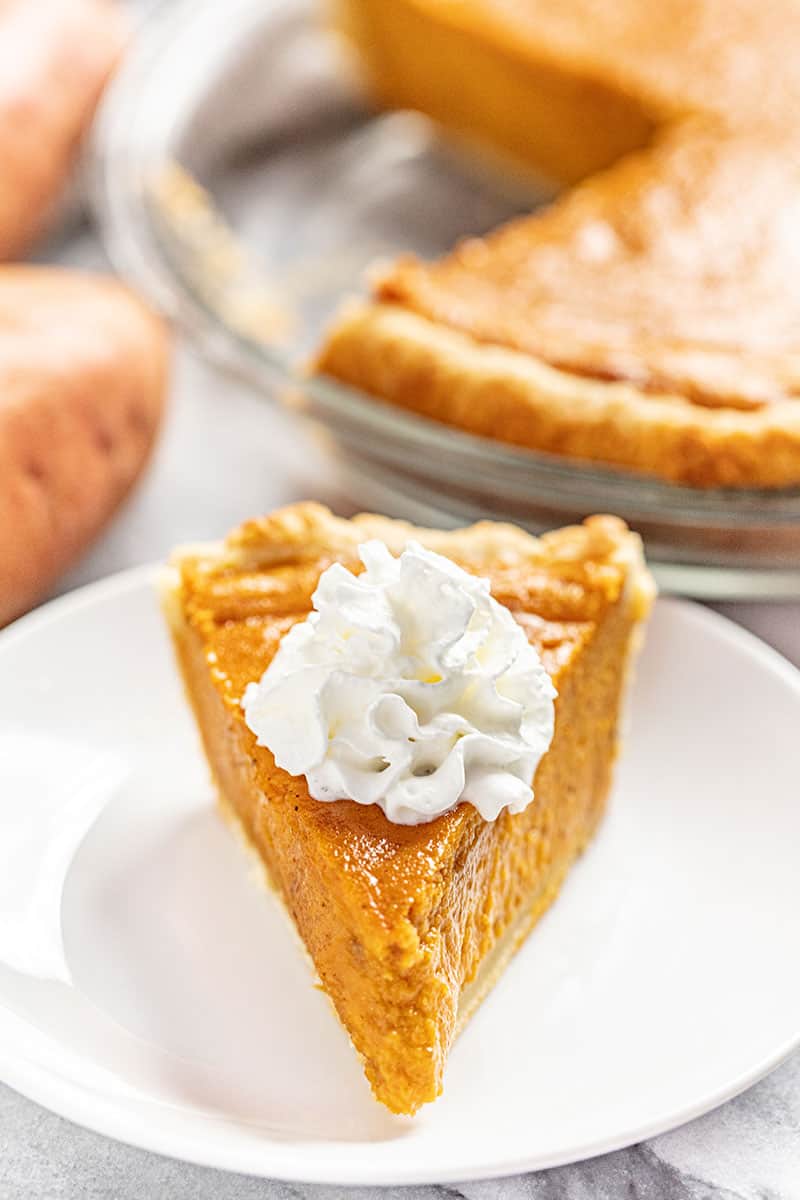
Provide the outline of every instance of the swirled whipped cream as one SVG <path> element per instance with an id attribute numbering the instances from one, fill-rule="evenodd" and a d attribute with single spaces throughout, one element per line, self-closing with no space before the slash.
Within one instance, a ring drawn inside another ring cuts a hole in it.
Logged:
<path id="1" fill-rule="evenodd" d="M 305 775 L 311 796 L 322 802 L 345 798 L 367 805 L 378 804 L 393 823 L 411 825 L 427 822 L 466 800 L 487 820 L 494 820 L 503 808 L 518 813 L 533 800 L 532 777 L 553 736 L 555 689 L 536 651 L 508 610 L 491 597 L 488 580 L 473 577 L 450 561 L 412 541 L 398 559 L 381 542 L 371 541 L 358 548 L 365 570 L 357 576 L 338 563 L 323 572 L 313 598 L 314 612 L 287 633 L 261 681 L 249 684 L 242 701 L 247 724 L 282 769 L 295 776 Z"/>

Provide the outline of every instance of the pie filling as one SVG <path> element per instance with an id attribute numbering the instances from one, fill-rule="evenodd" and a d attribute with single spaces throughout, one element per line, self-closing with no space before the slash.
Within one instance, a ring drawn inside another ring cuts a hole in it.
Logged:
<path id="1" fill-rule="evenodd" d="M 652 594 L 637 538 L 609 517 L 537 540 L 509 527 L 484 525 L 450 534 L 419 530 L 377 517 L 342 523 L 314 505 L 299 505 L 237 531 L 223 546 L 177 555 L 165 586 L 165 606 L 182 672 L 221 800 L 233 814 L 264 864 L 360 1057 L 376 1097 L 396 1113 L 412 1113 L 440 1093 L 450 1044 L 557 892 L 572 862 L 591 838 L 604 809 L 617 749 L 621 708 L 630 655 Z M 412 537 L 490 581 L 492 596 L 512 613 L 556 687 L 554 739 L 535 772 L 533 801 L 514 815 L 506 807 L 493 822 L 486 820 L 467 802 L 419 825 L 394 824 L 376 804 L 314 800 L 303 777 L 284 772 L 247 726 L 240 701 L 248 685 L 263 675 L 287 631 L 307 618 L 319 576 L 333 561 L 356 567 L 356 545 L 376 537 L 397 553 Z"/>

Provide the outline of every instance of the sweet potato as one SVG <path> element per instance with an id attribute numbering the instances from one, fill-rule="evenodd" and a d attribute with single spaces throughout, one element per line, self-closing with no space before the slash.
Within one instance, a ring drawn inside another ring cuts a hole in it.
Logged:
<path id="1" fill-rule="evenodd" d="M 167 384 L 168 340 L 164 326 L 127 289 L 113 279 L 44 267 L 0 266 L 0 625 L 36 603 L 104 526 L 142 470 L 157 432 Z"/>
<path id="2" fill-rule="evenodd" d="M 83 133 L 88 127 L 105 82 L 123 46 L 126 32 L 124 17 L 115 0 L 0 0 L 0 261 L 22 257 L 46 225 L 65 184 Z"/>

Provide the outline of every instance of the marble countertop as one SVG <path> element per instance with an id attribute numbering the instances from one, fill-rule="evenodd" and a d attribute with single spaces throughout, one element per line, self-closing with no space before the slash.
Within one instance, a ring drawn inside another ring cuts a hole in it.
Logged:
<path id="1" fill-rule="evenodd" d="M 438 1187 L 359 1189 L 282 1184 L 230 1175 L 161 1158 L 78 1128 L 0 1085 L 0 1200 L 212 1200 L 342 1200 L 353 1195 L 428 1200 L 463 1197 L 467 1200 L 698 1200 L 800 1200 L 800 1057 L 798 1053 L 763 1081 L 713 1113 L 647 1143 L 588 1162 L 509 1180 Z M 250 393 L 215 376 L 182 347 L 176 359 L 172 401 L 161 441 L 148 476 L 103 538 L 63 584 L 64 590 L 130 565 L 162 557 L 174 543 L 216 536 L 254 512 L 304 497 L 317 497 L 344 512 L 353 506 L 338 488 L 330 468 L 280 414 Z M 800 605 L 726 606 L 726 612 L 764 637 L 800 666 Z M 77 229 L 47 248 L 45 257 L 80 266 L 104 266 L 102 251 L 90 229 Z"/>

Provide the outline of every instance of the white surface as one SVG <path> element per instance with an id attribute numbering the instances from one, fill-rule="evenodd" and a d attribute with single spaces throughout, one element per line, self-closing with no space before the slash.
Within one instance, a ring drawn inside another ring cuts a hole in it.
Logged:
<path id="1" fill-rule="evenodd" d="M 108 748 L 132 762 L 131 778 L 83 843 L 67 883 L 64 913 L 65 944 L 77 991 L 0 971 L 0 1072 L 13 1086 L 79 1122 L 152 1149 L 255 1174 L 347 1182 L 461 1179 L 552 1164 L 632 1142 L 695 1115 L 741 1089 L 785 1055 L 797 1040 L 800 1005 L 800 876 L 797 872 L 800 676 L 763 646 L 703 610 L 672 601 L 659 604 L 640 671 L 627 750 L 608 820 L 562 894 L 453 1051 L 444 1097 L 413 1121 L 393 1118 L 373 1102 L 345 1038 L 309 975 L 275 899 L 252 883 L 241 850 L 218 821 L 146 573 L 135 573 L 58 602 L 0 637 L 0 720 L 36 721 L 42 731 Z"/>
<path id="2" fill-rule="evenodd" d="M 66 878 L 78 846 L 104 806 L 115 796 L 126 774 L 126 764 L 121 757 L 71 739 L 40 735 L 10 721 L 0 732 L 0 828 L 0 963 L 34 977 L 71 983 L 64 951 L 61 922 L 62 895 Z"/>

